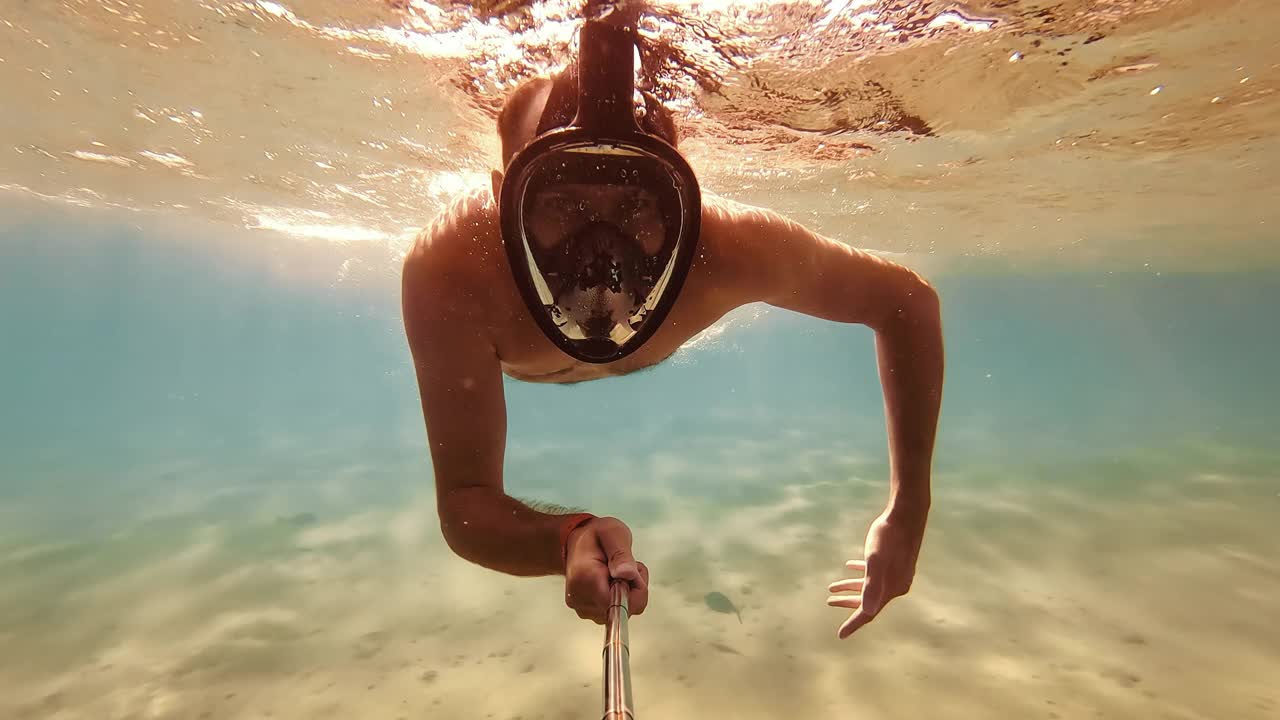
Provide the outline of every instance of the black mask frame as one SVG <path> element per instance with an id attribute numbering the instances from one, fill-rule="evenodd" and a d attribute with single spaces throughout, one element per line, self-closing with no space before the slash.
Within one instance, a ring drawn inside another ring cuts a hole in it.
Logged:
<path id="1" fill-rule="evenodd" d="M 532 316 L 547 337 L 565 353 L 583 362 L 606 363 L 622 359 L 643 345 L 662 324 L 681 291 L 696 252 L 701 222 L 700 188 L 692 168 L 671 144 L 642 130 L 635 120 L 634 89 L 634 55 L 638 43 L 634 26 L 621 26 L 597 20 L 587 20 L 579 32 L 577 113 L 567 127 L 554 128 L 555 116 L 569 100 L 563 86 L 554 87 L 541 116 L 536 138 L 514 155 L 504 176 L 499 199 L 502 237 L 516 284 Z M 677 223 L 664 239 L 663 254 L 668 255 L 666 278 L 652 292 L 660 293 L 656 305 L 646 311 L 631 335 L 620 342 L 600 337 L 575 338 L 567 336 L 556 321 L 557 307 L 544 301 L 536 286 L 530 265 L 535 255 L 524 227 L 523 206 L 530 181 L 540 172 L 539 162 L 563 153 L 592 153 L 607 166 L 611 156 L 641 158 L 665 170 L 673 184 L 666 189 L 678 198 L 666 220 Z"/>

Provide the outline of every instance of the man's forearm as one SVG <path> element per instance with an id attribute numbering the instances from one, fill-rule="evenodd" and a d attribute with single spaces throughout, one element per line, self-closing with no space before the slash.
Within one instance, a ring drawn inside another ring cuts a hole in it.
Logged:
<path id="1" fill-rule="evenodd" d="M 913 291 L 894 318 L 877 330 L 876 343 L 880 373 L 884 394 L 891 463 L 890 507 L 895 511 L 922 519 L 927 515 L 931 497 L 930 482 L 931 465 L 941 400 L 944 370 L 944 356 L 939 303 L 935 292 L 925 284 Z"/>
<path id="2" fill-rule="evenodd" d="M 541 512 L 506 494 L 483 488 L 463 488 L 441 498 L 439 511 L 443 534 L 451 549 L 462 558 L 487 568 L 515 576 L 541 576 L 564 574 L 559 535 L 564 516 L 574 511 L 554 507 L 553 512 Z"/>

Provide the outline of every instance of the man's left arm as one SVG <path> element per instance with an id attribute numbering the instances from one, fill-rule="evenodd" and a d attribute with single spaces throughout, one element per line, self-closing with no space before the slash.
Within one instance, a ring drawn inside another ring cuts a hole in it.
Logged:
<path id="1" fill-rule="evenodd" d="M 943 386 L 944 357 L 939 298 L 929 283 L 907 267 L 821 236 L 771 211 L 743 208 L 717 212 L 716 222 L 736 228 L 719 258 L 743 302 L 758 301 L 836 322 L 864 324 L 874 330 L 880 377 L 884 396 L 890 456 L 890 493 L 885 511 L 873 524 L 867 538 L 864 560 L 846 563 L 850 570 L 865 571 L 865 578 L 838 581 L 830 586 L 831 592 L 850 591 L 854 594 L 829 597 L 829 604 L 855 610 L 838 633 L 842 639 L 872 619 L 886 602 L 909 591 L 931 501 L 930 472 Z"/>

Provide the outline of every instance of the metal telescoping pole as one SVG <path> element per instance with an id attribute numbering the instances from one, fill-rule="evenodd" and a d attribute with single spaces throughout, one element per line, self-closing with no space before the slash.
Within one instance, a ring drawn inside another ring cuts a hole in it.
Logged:
<path id="1" fill-rule="evenodd" d="M 608 609 L 605 639 L 602 653 L 604 668 L 603 676 L 604 704 L 602 720 L 634 720 L 634 714 L 629 662 L 628 633 L 629 601 L 629 584 L 625 581 L 616 581 L 611 584 L 611 601 Z"/>

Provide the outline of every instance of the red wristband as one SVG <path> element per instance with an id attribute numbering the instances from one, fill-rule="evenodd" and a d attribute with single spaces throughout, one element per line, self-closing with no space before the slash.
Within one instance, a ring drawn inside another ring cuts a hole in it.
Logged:
<path id="1" fill-rule="evenodd" d="M 559 530 L 559 544 L 561 551 L 561 555 L 562 567 L 567 563 L 567 542 L 572 531 L 589 521 L 597 518 L 593 514 L 587 513 L 579 513 L 563 516 Z"/>

